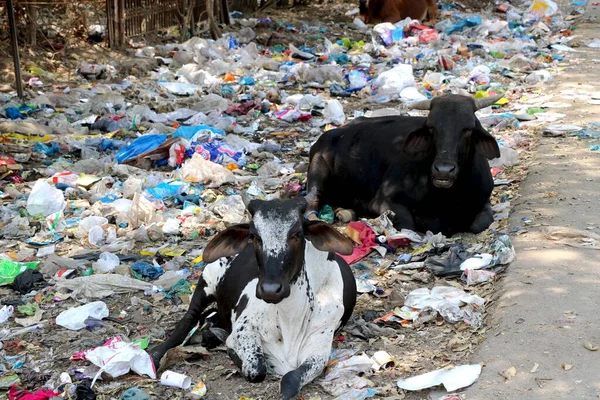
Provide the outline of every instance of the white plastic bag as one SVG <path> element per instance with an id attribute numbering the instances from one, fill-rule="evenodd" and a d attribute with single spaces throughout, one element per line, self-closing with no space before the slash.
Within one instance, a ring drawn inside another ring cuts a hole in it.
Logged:
<path id="1" fill-rule="evenodd" d="M 225 183 L 235 181 L 235 177 L 231 171 L 220 165 L 204 159 L 200 154 L 194 154 L 191 159 L 187 160 L 183 165 L 179 171 L 180 177 L 183 180 L 189 182 L 197 182 L 210 183 L 208 187 L 218 187 Z"/>
<path id="2" fill-rule="evenodd" d="M 395 93 L 400 94 L 401 91 L 407 87 L 415 86 L 412 66 L 408 64 L 398 64 L 393 68 L 382 73 L 376 78 L 375 83 L 378 89 L 378 93 L 386 93 L 390 94 Z"/>
<path id="3" fill-rule="evenodd" d="M 102 252 L 98 260 L 92 264 L 92 267 L 96 273 L 109 273 L 115 270 L 120 264 L 120 260 L 118 256 L 113 254 L 109 252 Z"/>
<path id="4" fill-rule="evenodd" d="M 82 306 L 69 309 L 62 312 L 56 317 L 56 324 L 71 330 L 79 330 L 86 327 L 85 320 L 90 317 L 97 319 L 103 319 L 109 315 L 109 311 L 107 305 L 101 301 L 98 301 L 89 303 Z"/>
<path id="5" fill-rule="evenodd" d="M 32 189 L 27 201 L 26 209 L 30 215 L 35 216 L 41 214 L 45 217 L 49 215 L 62 210 L 65 205 L 64 196 L 63 192 L 47 183 L 43 178 L 37 181 Z"/>
<path id="6" fill-rule="evenodd" d="M 327 102 L 327 105 L 323 113 L 326 123 L 331 123 L 335 125 L 343 125 L 345 121 L 345 116 L 342 104 L 337 100 L 331 100 Z"/>
<path id="7" fill-rule="evenodd" d="M 57 290 L 61 291 L 66 290 L 72 291 L 71 296 L 76 299 L 81 300 L 103 298 L 111 296 L 115 294 L 131 293 L 139 290 L 144 291 L 152 288 L 152 284 L 129 277 L 115 274 L 101 274 L 97 275 L 85 276 L 71 279 L 61 279 L 57 281 Z"/>
<path id="8" fill-rule="evenodd" d="M 13 315 L 14 311 L 14 307 L 11 305 L 6 305 L 1 309 L 0 310 L 0 324 L 4 323 Z"/>

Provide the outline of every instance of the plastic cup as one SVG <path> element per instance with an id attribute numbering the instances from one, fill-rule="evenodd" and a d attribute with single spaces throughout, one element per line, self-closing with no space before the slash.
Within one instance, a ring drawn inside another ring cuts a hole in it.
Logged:
<path id="1" fill-rule="evenodd" d="M 165 371 L 161 376 L 161 384 L 167 386 L 175 387 L 188 390 L 191 386 L 191 378 L 183 374 L 178 373 L 173 371 Z"/>
<path id="2" fill-rule="evenodd" d="M 394 368 L 396 364 L 395 361 L 392 356 L 388 353 L 384 351 L 379 351 L 373 354 L 372 360 L 373 360 L 377 370 L 381 369 L 385 369 Z"/>

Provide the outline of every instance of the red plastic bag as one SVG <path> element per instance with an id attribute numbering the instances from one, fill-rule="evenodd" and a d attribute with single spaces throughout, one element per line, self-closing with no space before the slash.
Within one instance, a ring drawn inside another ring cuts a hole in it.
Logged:
<path id="1" fill-rule="evenodd" d="M 32 393 L 20 388 L 16 385 L 13 385 L 10 390 L 8 394 L 8 400 L 45 400 L 53 398 L 61 395 L 61 393 L 52 391 L 52 390 L 43 389 L 34 393 Z"/>

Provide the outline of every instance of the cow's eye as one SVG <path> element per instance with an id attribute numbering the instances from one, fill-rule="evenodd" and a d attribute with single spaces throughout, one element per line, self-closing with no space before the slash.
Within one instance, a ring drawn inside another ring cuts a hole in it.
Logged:
<path id="1" fill-rule="evenodd" d="M 301 231 L 297 231 L 299 232 L 296 232 L 290 235 L 290 239 L 300 240 L 301 236 Z"/>
<path id="2" fill-rule="evenodd" d="M 261 243 L 262 241 L 261 237 L 256 235 L 252 233 L 250 235 L 250 239 L 256 243 Z"/>

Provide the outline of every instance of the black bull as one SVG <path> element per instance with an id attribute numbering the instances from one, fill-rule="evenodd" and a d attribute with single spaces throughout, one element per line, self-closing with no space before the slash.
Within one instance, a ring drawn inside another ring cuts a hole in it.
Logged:
<path id="1" fill-rule="evenodd" d="M 430 110 L 428 117 L 395 116 L 372 118 L 358 118 L 347 126 L 324 133 L 311 148 L 308 176 L 308 190 L 316 189 L 317 195 L 307 211 L 307 215 L 323 205 L 352 209 L 360 216 L 376 216 L 390 209 L 395 215 L 392 220 L 397 229 L 440 232 L 448 236 L 458 232 L 478 233 L 488 228 L 493 221 L 490 199 L 493 183 L 488 160 L 501 156 L 495 138 L 483 128 L 475 115 L 476 110 L 492 105 L 498 100 L 498 96 L 476 100 L 463 95 L 447 95 L 412 105 L 412 108 Z"/>

